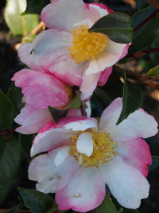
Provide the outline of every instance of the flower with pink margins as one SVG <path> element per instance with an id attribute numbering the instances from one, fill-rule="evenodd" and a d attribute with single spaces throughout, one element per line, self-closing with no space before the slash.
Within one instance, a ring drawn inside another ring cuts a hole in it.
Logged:
<path id="1" fill-rule="evenodd" d="M 56 193 L 55 199 L 59 209 L 64 210 L 72 209 L 81 212 L 86 212 L 99 206 L 104 199 L 106 193 L 105 184 L 107 184 L 112 194 L 123 207 L 135 209 L 140 206 L 141 199 L 146 198 L 149 193 L 149 184 L 145 177 L 148 175 L 148 167 L 151 163 L 151 157 L 149 148 L 147 144 L 142 138 L 151 137 L 157 133 L 157 123 L 153 117 L 141 109 L 134 112 L 126 119 L 118 125 L 116 124 L 122 108 L 122 102 L 121 98 L 116 98 L 104 111 L 98 126 L 96 119 L 79 116 L 75 117 L 67 117 L 59 120 L 57 128 L 49 128 L 37 135 L 33 143 L 31 150 L 31 157 L 38 153 L 47 152 L 33 159 L 29 167 L 29 178 L 37 182 L 36 186 L 37 190 L 47 193 Z"/>
<path id="2" fill-rule="evenodd" d="M 112 66 L 127 54 L 129 44 L 122 44 L 111 41 L 107 36 L 101 33 L 89 33 L 89 29 L 93 26 L 95 22 L 112 11 L 103 4 L 98 3 L 86 4 L 81 0 L 54 0 L 44 8 L 41 14 L 41 19 L 45 24 L 48 29 L 39 34 L 32 43 L 26 43 L 21 45 L 18 51 L 21 61 L 28 65 L 31 69 L 50 73 L 68 84 L 73 85 L 80 86 L 81 96 L 82 100 L 86 99 L 91 96 L 97 85 L 99 80 L 100 85 L 106 83 L 112 71 Z M 100 78 L 102 74 L 102 80 Z"/>

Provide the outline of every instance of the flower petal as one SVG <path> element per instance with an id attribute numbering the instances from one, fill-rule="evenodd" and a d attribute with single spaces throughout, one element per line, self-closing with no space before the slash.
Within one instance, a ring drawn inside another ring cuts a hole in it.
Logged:
<path id="1" fill-rule="evenodd" d="M 135 168 L 141 172 L 143 176 L 145 176 L 146 177 L 148 173 L 148 168 L 150 164 L 151 166 L 152 160 L 149 147 L 147 143 L 142 139 L 135 139 L 133 140 L 127 141 L 126 143 L 122 143 L 116 148 L 116 152 L 117 150 L 119 156 L 121 157 L 124 162 Z"/>
<path id="2" fill-rule="evenodd" d="M 60 151 L 59 150 L 54 160 L 55 167 L 56 166 L 58 166 L 65 161 L 65 160 L 68 156 L 69 152 L 69 146 L 65 146 L 67 147 L 63 147 Z"/>
<path id="3" fill-rule="evenodd" d="M 80 153 L 84 154 L 89 157 L 92 155 L 93 151 L 93 144 L 92 133 L 88 132 L 87 133 L 83 133 L 79 135 L 76 145 L 77 151 Z"/>
<path id="4" fill-rule="evenodd" d="M 75 158 L 69 157 L 61 164 L 57 167 L 54 164 L 54 160 L 57 154 L 61 149 L 60 147 L 59 149 L 55 150 L 52 151 L 47 154 L 44 154 L 37 157 L 33 159 L 29 167 L 29 172 L 28 170 L 30 180 L 33 180 L 38 182 L 36 185 L 37 190 L 41 191 L 45 193 L 54 193 L 58 190 L 60 190 L 65 187 L 70 180 L 72 175 L 74 174 L 79 167 L 79 166 L 78 162 L 73 159 Z"/>
<path id="5" fill-rule="evenodd" d="M 12 80 L 15 81 L 15 85 L 22 88 L 22 93 L 24 94 L 26 102 L 33 107 L 38 108 L 46 108 L 49 106 L 55 107 L 65 105 L 68 103 L 68 97 L 66 87 L 66 85 L 61 82 L 53 76 L 46 73 L 33 71 L 34 70 L 24 69 L 14 74 Z"/>
<path id="6" fill-rule="evenodd" d="M 69 145 L 70 141 L 70 137 L 71 137 L 77 134 L 78 133 L 74 131 L 70 131 L 62 128 L 52 128 L 47 131 L 42 133 L 39 133 L 35 138 L 33 142 L 33 144 L 31 150 L 31 156 L 32 156 L 38 153 L 49 151 L 53 149 L 55 149 L 62 146 L 66 146 Z"/>
<path id="7" fill-rule="evenodd" d="M 106 69 L 102 72 L 101 73 L 100 78 L 99 76 L 98 86 L 102 86 L 108 81 L 110 74 L 111 76 L 112 71 L 112 67 L 110 67 Z"/>
<path id="8" fill-rule="evenodd" d="M 118 125 L 116 125 L 116 123 L 118 119 L 122 109 L 122 100 L 121 98 L 117 98 L 105 109 L 101 117 L 99 128 L 100 131 L 104 131 L 110 133 L 110 135 L 115 142 L 126 142 L 129 140 L 137 138 L 145 138 L 150 137 L 155 135 L 158 131 L 157 127 L 158 125 L 154 118 L 142 109 L 137 110 L 133 113 L 128 116 L 128 118 L 123 121 Z"/>
<path id="9" fill-rule="evenodd" d="M 29 105 L 25 105 L 27 106 L 23 107 L 20 114 L 16 116 L 15 121 L 17 123 L 23 126 L 21 126 L 16 129 L 16 131 L 21 133 L 24 134 L 30 134 L 37 133 L 39 130 L 41 128 L 47 123 L 51 121 L 52 121 L 52 117 L 48 109 L 41 109 L 35 108 Z"/>
<path id="10" fill-rule="evenodd" d="M 130 208 L 135 209 L 139 207 L 141 202 L 141 199 L 146 198 L 148 197 L 149 191 L 149 184 L 145 177 L 137 170 L 127 164 L 118 156 L 108 163 L 105 164 L 100 167 L 103 179 L 104 179 L 106 184 L 109 186 L 110 190 L 113 195 L 121 205 L 127 208 Z"/>
<path id="11" fill-rule="evenodd" d="M 71 0 L 54 0 L 56 1 L 52 1 L 52 3 L 48 5 L 42 10 L 41 17 L 42 20 L 48 28 L 54 28 L 59 30 L 71 32 L 73 24 L 74 24 L 83 20 L 87 18 L 88 15 L 87 14 L 88 12 L 86 7 L 83 1 L 81 0 L 75 0 L 77 1 Z"/>
<path id="12" fill-rule="evenodd" d="M 78 171 L 73 174 L 70 181 L 66 187 L 56 193 L 55 199 L 59 209 L 62 210 L 67 210 L 71 208 L 75 211 L 86 212 L 95 208 L 101 204 L 104 198 L 105 194 L 105 185 L 103 180 L 102 179 L 100 174 L 97 169 L 91 168 L 85 168 L 79 167 Z"/>
<path id="13" fill-rule="evenodd" d="M 89 118 L 82 116 L 69 116 L 71 117 L 67 117 L 59 119 L 58 124 L 59 127 L 62 127 L 69 130 L 76 131 L 83 131 L 89 128 L 97 128 L 97 120 L 94 118 Z"/>

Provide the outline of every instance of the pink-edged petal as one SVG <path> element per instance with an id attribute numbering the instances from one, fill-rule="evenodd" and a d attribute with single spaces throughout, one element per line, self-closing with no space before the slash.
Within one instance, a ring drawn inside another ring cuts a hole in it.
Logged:
<path id="1" fill-rule="evenodd" d="M 61 164 L 57 167 L 55 166 L 54 161 L 55 157 L 60 150 L 62 148 L 60 148 L 47 153 L 49 154 L 44 154 L 37 157 L 33 159 L 29 167 L 29 172 L 28 170 L 30 180 L 33 180 L 38 182 L 36 185 L 37 190 L 41 191 L 45 193 L 54 193 L 59 190 L 60 190 L 65 187 L 70 180 L 72 175 L 75 173 L 79 166 L 78 162 L 73 159 L 75 158 L 69 157 Z"/>
<path id="2" fill-rule="evenodd" d="M 85 100 L 89 98 L 92 94 L 96 88 L 99 78 L 101 74 L 101 72 L 97 73 L 88 75 L 84 74 L 83 76 L 83 80 L 81 85 L 80 87 L 81 95 L 80 95 L 82 100 Z"/>
<path id="3" fill-rule="evenodd" d="M 118 125 L 116 125 L 116 123 L 118 119 L 122 109 L 122 100 L 121 98 L 117 98 L 105 109 L 101 117 L 99 128 L 100 131 L 104 131 L 110 133 L 110 135 L 115 142 L 125 142 L 132 139 L 141 138 L 147 138 L 155 135 L 158 131 L 157 127 L 158 125 L 153 116 L 152 116 L 147 113 L 142 109 L 137 110 L 133 113 L 128 116 L 128 118 L 123 121 Z"/>
<path id="4" fill-rule="evenodd" d="M 37 133 L 39 130 L 41 128 L 47 123 L 51 121 L 52 121 L 52 117 L 48 109 L 40 109 L 32 107 L 33 106 L 25 105 L 27 106 L 23 107 L 19 115 L 16 116 L 15 121 L 17 123 L 23 126 L 21 126 L 16 129 L 16 131 L 21 133 L 24 134 L 30 134 Z"/>
<path id="5" fill-rule="evenodd" d="M 108 81 L 110 74 L 111 76 L 112 71 L 112 67 L 110 67 L 106 69 L 102 72 L 101 73 L 101 74 L 98 81 L 98 86 L 102 86 Z"/>
<path id="6" fill-rule="evenodd" d="M 74 60 L 71 57 L 70 59 L 70 55 L 67 49 L 59 51 L 61 50 L 59 49 L 58 51 L 49 53 L 40 60 L 40 66 L 44 68 L 43 69 L 50 73 L 54 75 L 59 79 L 67 83 L 68 84 L 79 86 L 81 84 L 82 78 L 83 68 L 85 64 L 85 62 L 78 64 L 76 64 Z"/>
<path id="7" fill-rule="evenodd" d="M 59 209 L 62 210 L 67 210 L 71 208 L 75 211 L 86 212 L 95 208 L 99 206 L 102 202 L 104 198 L 105 194 L 105 186 L 104 182 L 101 177 L 101 175 L 96 168 L 85 168 L 79 167 L 78 171 L 73 174 L 70 180 L 70 181 L 66 187 L 56 193 L 55 199 Z"/>
<path id="8" fill-rule="evenodd" d="M 84 154 L 89 157 L 92 155 L 93 151 L 93 144 L 92 133 L 88 132 L 87 133 L 83 133 L 79 135 L 76 145 L 77 151 L 80 153 Z"/>
<path id="9" fill-rule="evenodd" d="M 118 154 L 123 160 L 126 163 L 140 171 L 142 174 L 142 175 L 146 177 L 148 173 L 148 168 L 150 164 L 151 166 L 152 160 L 152 159 L 149 147 L 147 143 L 142 139 L 136 139 L 128 141 L 125 143 L 119 144 L 119 145 L 116 149 L 116 150 L 118 153 Z"/>
<path id="10" fill-rule="evenodd" d="M 127 164 L 118 156 L 108 163 L 105 164 L 100 166 L 100 171 L 101 169 L 102 176 L 105 182 L 109 187 L 112 194 L 123 207 L 135 209 L 139 207 L 141 202 L 141 199 L 146 198 L 148 197 L 149 193 L 149 184 L 145 177 L 136 169 L 132 167 Z"/>
<path id="11" fill-rule="evenodd" d="M 91 21 L 95 22 L 102 17 L 108 14 L 109 12 L 107 7 L 105 6 L 107 5 L 101 4 L 94 3 L 96 4 L 89 3 L 91 4 L 86 4 L 88 8 L 89 12 L 89 17 Z"/>
<path id="12" fill-rule="evenodd" d="M 52 3 L 48 5 L 42 10 L 41 17 L 42 20 L 48 28 L 53 28 L 70 32 L 72 30 L 72 26 L 76 23 L 81 21 L 87 18 L 88 15 L 86 14 L 88 13 L 87 8 L 82 0 L 75 0 L 77 1 L 71 0 L 54 0 L 56 1 L 52 1 Z"/>
<path id="13" fill-rule="evenodd" d="M 12 80 L 15 81 L 15 85 L 22 88 L 22 93 L 24 94 L 26 102 L 33 107 L 38 108 L 46 108 L 49 106 L 55 107 L 65 105 L 68 103 L 68 98 L 66 85 L 61 82 L 53 76 L 46 73 L 33 71 L 34 70 L 24 69 L 23 70 L 18 72 L 13 76 Z"/>
<path id="14" fill-rule="evenodd" d="M 43 57 L 49 54 L 54 53 L 55 55 L 54 57 L 56 58 L 57 56 L 61 55 L 61 57 L 68 52 L 67 48 L 72 45 L 72 37 L 70 33 L 65 32 L 61 32 L 57 30 L 53 29 L 48 29 L 50 30 L 46 30 L 38 34 L 32 43 L 24 44 L 21 45 L 18 50 L 18 54 L 22 62 L 24 62 L 26 64 L 32 69 L 40 71 L 40 70 L 44 70 L 41 65 L 40 63 Z M 48 62 L 46 60 L 46 63 L 43 62 L 46 68 Z"/>
<path id="15" fill-rule="evenodd" d="M 62 127 L 69 130 L 76 131 L 83 131 L 89 128 L 97 128 L 97 120 L 94 118 L 89 118 L 82 116 L 69 116 L 71 117 L 66 117 L 59 119 L 59 120 L 57 124 L 60 127 Z"/>
<path id="16" fill-rule="evenodd" d="M 104 4 L 100 3 L 92 3 L 88 5 L 93 5 L 91 6 L 95 5 L 101 8 L 102 9 L 106 10 L 108 13 L 113 12 L 113 10 L 109 8 Z"/>
<path id="17" fill-rule="evenodd" d="M 55 149 L 59 147 L 66 146 L 70 144 L 70 137 L 74 136 L 78 133 L 74 131 L 70 131 L 62 128 L 52 128 L 47 131 L 42 133 L 39 133 L 35 138 L 33 142 L 33 144 L 31 150 L 31 156 L 32 156 L 38 153 L 49 151 Z"/>
<path id="18" fill-rule="evenodd" d="M 122 53 L 119 59 L 119 60 L 123 58 L 127 55 L 130 44 L 126 44 L 124 48 L 123 49 Z"/>

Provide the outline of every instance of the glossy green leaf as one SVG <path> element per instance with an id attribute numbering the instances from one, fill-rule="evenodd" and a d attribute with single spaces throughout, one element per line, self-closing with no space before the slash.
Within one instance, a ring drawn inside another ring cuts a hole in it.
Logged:
<path id="1" fill-rule="evenodd" d="M 149 168 L 149 170 L 153 169 L 159 166 L 159 156 L 153 156 L 152 159 L 152 163 Z"/>
<path id="2" fill-rule="evenodd" d="M 136 0 L 137 8 L 141 9 L 142 8 L 146 5 L 147 5 L 147 0 Z"/>
<path id="3" fill-rule="evenodd" d="M 30 209 L 32 213 L 52 213 L 56 208 L 56 206 L 52 198 L 49 196 L 41 192 L 34 190 L 30 190 L 18 187 L 18 189 L 24 201 L 26 207 Z"/>
<path id="4" fill-rule="evenodd" d="M 12 180 L 9 180 L 5 183 L 1 184 L 0 182 L 0 204 L 4 201 L 7 195 L 11 190 L 16 183 L 16 180 L 14 179 L 10 179 Z"/>
<path id="5" fill-rule="evenodd" d="M 118 213 L 118 212 L 114 204 L 111 199 L 112 198 L 110 198 L 106 196 L 102 204 L 97 208 L 96 209 L 96 213 Z"/>
<path id="6" fill-rule="evenodd" d="M 159 0 L 147 0 L 149 4 L 158 9 L 159 9 Z"/>
<path id="7" fill-rule="evenodd" d="M 19 145 L 17 140 L 13 137 L 7 140 L 5 140 L 1 135 L 0 140 L 0 185 L 7 182 L 16 176 L 17 173 L 19 168 L 21 158 L 21 154 Z"/>
<path id="8" fill-rule="evenodd" d="M 128 81 L 127 82 L 126 75 L 124 72 L 124 86 L 123 91 L 122 106 L 122 110 L 116 125 L 117 125 L 123 121 L 125 119 L 132 113 L 136 110 L 140 108 L 142 106 L 143 100 L 143 96 L 141 88 L 136 85 L 135 84 Z"/>
<path id="9" fill-rule="evenodd" d="M 97 87 L 94 93 L 94 95 L 101 104 L 106 107 L 107 106 L 111 103 L 112 100 L 111 99 L 108 93 L 100 88 L 101 87 Z"/>
<path id="10" fill-rule="evenodd" d="M 32 144 L 33 141 L 35 136 L 34 134 L 25 135 L 23 134 L 19 134 L 19 142 L 21 149 L 29 161 L 30 161 L 30 151 Z"/>
<path id="11" fill-rule="evenodd" d="M 157 10 L 153 7 L 151 6 L 150 6 L 148 7 L 147 7 L 143 9 L 138 11 L 132 16 L 132 20 L 133 28 L 137 27 L 137 26 L 150 16 Z"/>
<path id="12" fill-rule="evenodd" d="M 26 7 L 26 0 L 7 0 L 7 4 L 5 10 L 5 14 L 4 12 L 6 22 L 8 26 L 9 27 L 11 32 L 15 35 L 25 35 L 29 33 L 37 26 L 39 22 L 39 18 L 38 15 L 27 15 L 21 16 L 21 13 L 24 12 L 24 11 Z"/>
<path id="13" fill-rule="evenodd" d="M 32 13 L 35 14 L 40 14 L 42 10 L 46 5 L 50 3 L 50 0 L 27 0 L 27 7 L 25 13 L 26 14 Z"/>
<path id="14" fill-rule="evenodd" d="M 17 213 L 21 211 L 24 206 L 23 202 L 22 201 L 21 199 L 20 202 L 20 203 L 14 207 L 10 209 L 3 212 L 4 213 Z"/>
<path id="15" fill-rule="evenodd" d="M 24 105 L 24 103 L 22 103 L 22 98 L 23 96 L 21 92 L 21 88 L 16 87 L 14 83 L 13 83 L 11 87 L 9 88 L 8 93 L 7 95 L 10 100 L 12 101 L 14 109 L 14 116 L 18 115 L 20 112 L 20 111 Z"/>
<path id="16" fill-rule="evenodd" d="M 143 49 L 144 49 L 153 43 L 154 43 L 155 40 L 159 38 L 159 17 L 157 17 L 152 19 L 146 24 L 145 24 L 143 28 L 137 33 L 133 39 L 132 45 L 130 46 L 129 50 L 129 54 L 131 54 L 142 50 Z"/>
<path id="17" fill-rule="evenodd" d="M 14 120 L 14 110 L 12 102 L 10 101 L 6 95 L 5 96 L 1 90 L 0 91 L 0 129 L 5 128 L 9 128 L 12 124 Z"/>
<path id="18" fill-rule="evenodd" d="M 153 68 L 148 71 L 147 75 L 158 76 L 159 78 L 159 65 Z"/>
<path id="19" fill-rule="evenodd" d="M 106 35 L 112 40 L 115 42 L 120 43 L 130 43 L 132 40 L 132 31 L 133 33 L 132 27 L 132 23 L 131 18 L 127 15 L 123 13 L 117 12 L 112 12 L 114 13 L 110 13 L 107 15 L 98 20 L 89 30 L 89 32 L 98 32 L 102 33 Z"/>

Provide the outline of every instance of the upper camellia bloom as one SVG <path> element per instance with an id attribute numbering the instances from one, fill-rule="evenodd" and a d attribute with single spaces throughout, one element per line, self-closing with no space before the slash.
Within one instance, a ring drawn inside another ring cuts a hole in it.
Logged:
<path id="1" fill-rule="evenodd" d="M 99 206 L 102 202 L 105 196 L 105 184 L 107 184 L 112 194 L 123 207 L 136 209 L 140 206 L 141 199 L 146 198 L 149 193 L 149 184 L 145 177 L 148 172 L 148 167 L 151 163 L 151 157 L 148 145 L 142 138 L 146 138 L 157 134 L 157 123 L 153 117 L 145 112 L 144 110 L 140 109 L 131 114 L 128 118 L 116 126 L 116 123 L 122 108 L 122 100 L 119 98 L 112 102 L 108 108 L 104 110 L 98 127 L 97 120 L 93 118 L 79 117 L 70 117 L 62 118 L 58 123 L 58 128 L 49 128 L 45 131 L 38 134 L 35 139 L 31 151 L 31 156 L 43 152 L 48 152 L 47 154 L 43 154 L 33 159 L 29 167 L 29 179 L 39 182 L 36 185 L 37 190 L 47 193 L 56 193 L 55 199 L 60 210 L 66 210 L 71 209 L 82 212 L 86 212 Z"/>
<path id="2" fill-rule="evenodd" d="M 129 44 L 122 44 L 113 42 L 104 34 L 95 32 L 91 33 L 88 31 L 94 24 L 98 20 L 112 11 L 103 4 L 86 4 L 81 0 L 55 0 L 43 9 L 41 16 L 42 20 L 49 29 L 44 31 L 38 35 L 32 43 L 22 44 L 18 51 L 21 61 L 27 64 L 30 68 L 34 70 L 48 72 L 55 75 L 55 76 L 68 84 L 73 85 L 80 86 L 81 96 L 83 100 L 88 98 L 96 88 L 98 81 L 100 85 L 103 85 L 107 80 L 112 70 L 111 66 L 113 65 L 127 54 Z"/>

